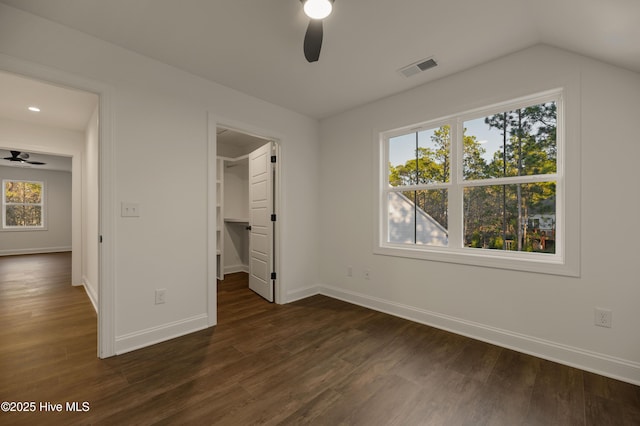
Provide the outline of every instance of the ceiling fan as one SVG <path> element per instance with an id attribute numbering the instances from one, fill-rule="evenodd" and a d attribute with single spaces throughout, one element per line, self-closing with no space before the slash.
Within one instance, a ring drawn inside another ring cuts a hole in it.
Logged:
<path id="1" fill-rule="evenodd" d="M 18 151 L 13 151 L 12 149 L 11 153 L 11 157 L 4 157 L 4 159 L 13 162 L 17 162 L 30 164 L 35 165 L 43 165 L 47 163 L 45 163 L 37 161 L 28 161 L 28 158 L 31 156 L 27 153 L 26 153 Z"/>
<path id="2" fill-rule="evenodd" d="M 323 37 L 323 19 L 327 17 L 331 13 L 334 0 L 301 0 L 306 15 L 310 17 L 310 21 L 305 35 L 303 48 L 305 57 L 309 63 L 318 61 L 322 45 Z"/>

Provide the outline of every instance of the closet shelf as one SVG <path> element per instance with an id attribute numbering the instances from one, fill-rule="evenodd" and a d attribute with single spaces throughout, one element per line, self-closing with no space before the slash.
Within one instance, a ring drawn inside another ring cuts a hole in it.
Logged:
<path id="1" fill-rule="evenodd" d="M 248 224 L 249 223 L 249 219 L 247 218 L 224 218 L 224 222 L 229 223 L 244 223 Z"/>

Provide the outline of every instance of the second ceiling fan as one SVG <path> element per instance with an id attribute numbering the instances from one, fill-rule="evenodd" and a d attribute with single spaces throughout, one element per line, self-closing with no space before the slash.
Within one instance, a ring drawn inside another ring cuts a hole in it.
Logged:
<path id="1" fill-rule="evenodd" d="M 46 163 L 38 161 L 33 161 L 27 160 L 31 157 L 28 153 L 15 150 L 10 150 L 11 157 L 4 157 L 4 159 L 12 162 L 16 162 L 35 165 L 45 165 Z"/>
<path id="2" fill-rule="evenodd" d="M 333 0 L 301 0 L 306 15 L 310 17 L 310 21 L 305 35 L 303 48 L 305 57 L 309 63 L 318 61 L 322 45 L 323 37 L 323 19 L 327 17 L 332 12 Z"/>

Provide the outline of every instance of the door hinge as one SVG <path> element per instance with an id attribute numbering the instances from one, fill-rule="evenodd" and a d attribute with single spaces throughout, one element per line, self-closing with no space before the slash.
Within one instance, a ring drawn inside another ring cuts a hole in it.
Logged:
<path id="1" fill-rule="evenodd" d="M 271 221 L 274 222 L 278 219 L 276 219 L 276 214 L 271 214 Z"/>
<path id="2" fill-rule="evenodd" d="M 103 238 L 102 235 L 99 235 L 99 243 L 102 243 L 103 242 Z"/>
<path id="3" fill-rule="evenodd" d="M 272 272 L 271 274 L 271 278 L 272 280 L 276 280 L 276 276 L 277 276 L 276 272 Z"/>
<path id="4" fill-rule="evenodd" d="M 277 160 L 275 155 L 271 156 L 271 163 L 276 163 Z"/>

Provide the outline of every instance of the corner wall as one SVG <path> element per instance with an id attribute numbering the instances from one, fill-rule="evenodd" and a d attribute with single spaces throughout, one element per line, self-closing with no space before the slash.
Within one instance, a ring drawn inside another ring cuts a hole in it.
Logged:
<path id="1" fill-rule="evenodd" d="M 634 383 L 640 384 L 640 341 L 637 337 L 637 326 L 640 322 L 640 286 L 637 274 L 637 243 L 640 239 L 640 229 L 635 224 L 640 202 L 632 183 L 637 181 L 637 160 L 640 156 L 640 134 L 637 130 L 637 113 L 640 109 L 640 75 L 558 49 L 540 45 L 327 119 L 321 122 L 320 277 L 319 291 L 328 295 L 549 359 Z M 564 85 L 568 81 L 575 81 L 580 89 L 580 129 L 572 129 L 581 135 L 581 244 L 581 276 L 576 278 L 427 261 L 373 254 L 375 215 L 374 207 L 376 174 L 373 161 L 378 132 L 425 121 L 494 102 L 497 97 L 515 97 Z M 613 312 L 613 329 L 594 327 L 594 307 L 610 308 Z M 347 277 L 347 266 L 353 266 L 353 277 Z M 364 280 L 364 269 L 370 270 L 370 280 Z"/>

